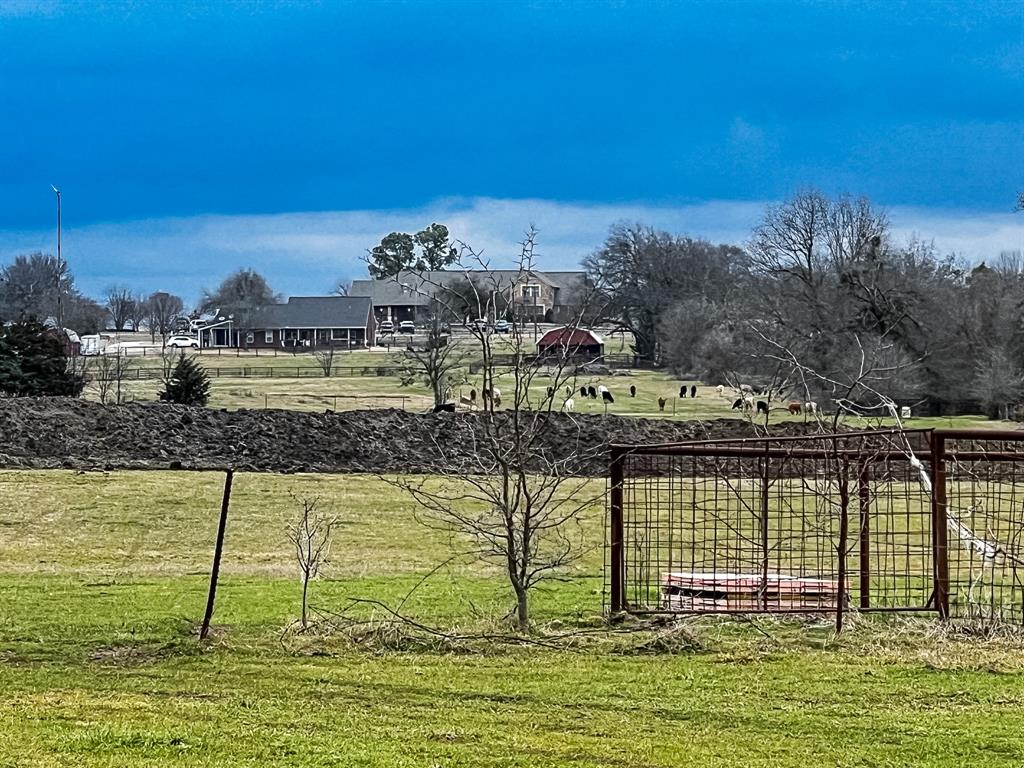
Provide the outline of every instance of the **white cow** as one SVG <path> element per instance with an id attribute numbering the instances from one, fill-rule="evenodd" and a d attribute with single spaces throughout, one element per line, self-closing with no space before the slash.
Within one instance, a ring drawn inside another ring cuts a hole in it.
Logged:
<path id="1" fill-rule="evenodd" d="M 574 399 L 570 397 L 564 401 L 563 405 L 562 410 L 566 412 L 570 412 L 574 411 Z"/>

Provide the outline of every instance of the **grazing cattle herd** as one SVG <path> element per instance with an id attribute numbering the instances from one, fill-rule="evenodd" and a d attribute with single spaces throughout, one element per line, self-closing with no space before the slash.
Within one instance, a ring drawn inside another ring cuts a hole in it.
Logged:
<path id="1" fill-rule="evenodd" d="M 817 402 L 811 400 L 785 399 L 786 391 L 773 391 L 772 388 L 747 384 L 730 385 L 718 384 L 713 388 L 714 394 L 732 404 L 730 409 L 767 420 L 772 413 L 782 413 L 788 416 L 803 416 L 804 420 L 817 417 L 822 413 Z M 566 385 L 560 407 L 557 401 L 558 387 L 548 385 L 543 403 L 548 407 L 570 413 L 576 410 L 576 393 L 583 400 L 600 401 L 604 413 L 614 412 L 608 407 L 616 404 L 613 392 L 604 384 L 597 381 L 578 385 L 578 390 L 572 385 Z M 475 409 L 482 403 L 489 403 L 496 409 L 502 404 L 500 389 L 483 387 L 479 394 L 476 388 L 471 388 L 467 397 L 460 394 L 457 402 L 446 402 L 433 408 L 434 412 L 455 412 L 457 405 Z M 697 399 L 699 392 L 696 384 L 679 384 L 678 395 L 680 399 Z M 671 396 L 659 395 L 656 400 L 658 411 L 664 413 L 668 404 L 673 401 Z M 904 406 L 897 410 L 894 405 L 893 412 L 904 419 L 910 418 L 910 409 Z M 628 386 L 629 397 L 634 400 L 642 394 L 635 383 Z M 673 404 L 672 413 L 678 412 Z M 636 414 L 635 405 L 630 412 Z"/>

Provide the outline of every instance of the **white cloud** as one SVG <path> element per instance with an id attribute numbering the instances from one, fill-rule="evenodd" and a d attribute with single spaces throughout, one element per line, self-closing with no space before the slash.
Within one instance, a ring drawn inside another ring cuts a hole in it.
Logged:
<path id="1" fill-rule="evenodd" d="M 955 253 L 973 261 L 991 260 L 1001 252 L 1009 250 L 1024 250 L 1024 213 L 971 213 L 908 207 L 893 207 L 889 212 L 893 233 L 899 238 L 908 239 L 913 237 L 925 241 L 932 241 L 941 254 Z"/>
<path id="2" fill-rule="evenodd" d="M 338 277 L 364 274 L 361 256 L 391 230 L 413 231 L 436 220 L 447 224 L 453 235 L 484 251 L 496 263 L 507 263 L 517 251 L 517 243 L 530 223 L 539 227 L 539 260 L 546 268 L 573 268 L 602 242 L 610 225 L 617 221 L 639 221 L 659 228 L 725 242 L 743 242 L 764 210 L 765 203 L 716 201 L 687 205 L 581 204 L 536 200 L 446 199 L 416 210 L 356 211 L 225 216 L 211 215 L 65 227 L 63 249 L 83 290 L 95 295 L 116 281 L 140 290 L 172 290 L 193 301 L 203 287 L 212 287 L 235 268 L 251 266 L 265 273 L 277 289 L 292 295 L 325 293 Z M 941 252 L 954 251 L 972 259 L 990 258 L 1003 250 L 1024 248 L 1024 214 L 960 212 L 898 207 L 889 210 L 896 237 L 933 240 Z M 0 262 L 33 250 L 53 251 L 55 239 L 53 231 L 0 231 Z"/>

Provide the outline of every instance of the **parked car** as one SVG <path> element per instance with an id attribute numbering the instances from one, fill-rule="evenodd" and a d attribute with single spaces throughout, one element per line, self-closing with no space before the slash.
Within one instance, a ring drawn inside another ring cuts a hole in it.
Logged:
<path id="1" fill-rule="evenodd" d="M 390 320 L 382 320 L 379 325 L 378 330 L 381 335 L 392 334 L 394 331 L 394 323 Z"/>
<path id="2" fill-rule="evenodd" d="M 408 334 L 415 334 L 416 330 L 415 325 L 413 321 L 405 320 L 407 321 L 400 321 L 398 329 L 399 333 Z"/>
<path id="3" fill-rule="evenodd" d="M 475 331 L 485 331 L 489 328 L 489 324 L 487 320 L 482 318 L 478 318 L 473 320 L 468 323 L 468 329 Z"/>
<path id="4" fill-rule="evenodd" d="M 497 333 L 509 333 L 510 329 L 510 325 L 508 321 L 503 319 L 500 319 L 495 322 L 494 327 L 494 331 Z"/>
<path id="5" fill-rule="evenodd" d="M 185 335 L 174 335 L 169 337 L 166 343 L 166 347 L 179 348 L 186 348 L 199 349 L 199 343 L 197 338 Z"/>

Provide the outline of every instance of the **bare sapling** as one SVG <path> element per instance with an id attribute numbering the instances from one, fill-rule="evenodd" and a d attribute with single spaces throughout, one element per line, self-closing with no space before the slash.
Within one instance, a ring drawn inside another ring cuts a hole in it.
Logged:
<path id="1" fill-rule="evenodd" d="M 119 349 L 114 355 L 100 354 L 92 365 L 92 377 L 101 403 L 105 404 L 112 403 L 120 404 L 124 398 L 123 383 L 131 369 L 131 361 Z"/>
<path id="2" fill-rule="evenodd" d="M 296 520 L 288 529 L 288 537 L 293 547 L 302 586 L 301 595 L 301 615 L 300 622 L 302 630 L 306 630 L 308 626 L 308 600 L 310 583 L 320 575 L 323 569 L 330 561 L 332 533 L 338 521 L 336 517 L 323 513 L 320 508 L 321 501 L 320 497 L 300 497 L 296 499 L 302 510 Z"/>
<path id="3" fill-rule="evenodd" d="M 329 342 L 327 347 L 323 349 L 318 349 L 314 351 L 314 357 L 322 371 L 324 376 L 329 378 L 332 374 L 335 362 L 335 347 L 333 343 Z"/>
<path id="4" fill-rule="evenodd" d="M 469 461 L 450 456 L 450 446 L 437 441 L 438 471 L 430 478 L 389 477 L 384 479 L 410 493 L 424 512 L 424 523 L 450 533 L 454 547 L 467 548 L 470 556 L 498 567 L 507 578 L 514 600 L 515 628 L 520 632 L 529 631 L 531 620 L 530 594 L 538 584 L 563 575 L 586 552 L 581 517 L 603 494 L 603 489 L 578 477 L 580 467 L 603 459 L 603 446 L 586 443 L 572 415 L 558 416 L 565 400 L 575 388 L 576 370 L 594 361 L 567 342 L 563 348 L 540 353 L 524 333 L 536 310 L 535 297 L 522 288 L 536 283 L 534 256 L 536 230 L 528 231 L 513 270 L 494 271 L 487 259 L 464 243 L 456 243 L 457 257 L 449 270 L 463 272 L 457 289 L 450 283 L 423 277 L 417 283 L 445 317 L 460 319 L 472 341 L 466 342 L 479 370 L 480 405 L 453 424 L 461 444 L 473 446 Z M 561 434 L 557 444 L 550 439 L 555 421 L 565 418 L 572 427 L 559 423 Z M 497 320 L 509 318 L 509 334 L 497 334 L 494 329 Z M 582 313 L 567 323 L 565 338 L 571 339 Z"/>

